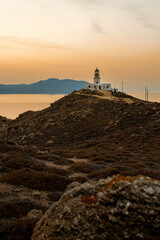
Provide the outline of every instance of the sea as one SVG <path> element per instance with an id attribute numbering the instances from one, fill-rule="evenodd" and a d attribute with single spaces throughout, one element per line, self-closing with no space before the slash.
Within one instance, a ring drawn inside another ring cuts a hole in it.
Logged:
<path id="1" fill-rule="evenodd" d="M 59 94 L 55 95 L 39 94 L 0 94 L 0 114 L 1 116 L 6 117 L 10 119 L 15 119 L 20 114 L 24 112 L 32 110 L 32 111 L 36 111 L 41 110 L 50 106 L 50 104 L 58 100 L 64 96 Z M 160 102 L 160 93 L 150 93 L 149 96 L 149 101 L 158 102 Z M 127 94 L 131 95 L 140 99 L 144 100 L 145 96 L 144 97 L 144 92 L 127 92 Z"/>
<path id="2" fill-rule="evenodd" d="M 41 110 L 50 106 L 50 104 L 58 100 L 64 96 L 65 95 L 55 94 L 57 95 L 39 94 L 0 94 L 0 116 L 6 117 L 10 119 L 15 119 L 20 114 L 30 110 L 35 111 Z"/>

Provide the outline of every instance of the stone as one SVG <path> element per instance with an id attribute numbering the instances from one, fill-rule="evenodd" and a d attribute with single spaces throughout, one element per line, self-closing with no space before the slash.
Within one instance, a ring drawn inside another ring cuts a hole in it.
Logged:
<path id="1" fill-rule="evenodd" d="M 66 190 L 59 201 L 54 203 L 47 211 L 37 224 L 35 228 L 31 240 L 58 240 L 62 239 L 69 240 L 77 239 L 86 240 L 103 240 L 110 239 L 108 240 L 139 239 L 159 239 L 160 209 L 160 181 L 155 181 L 149 178 L 136 176 L 137 177 L 125 177 L 120 175 L 116 175 L 111 178 L 85 183 L 81 185 L 79 184 L 74 184 Z M 151 189 L 156 189 L 154 193 L 154 198 L 150 197 L 153 192 Z M 147 188 L 147 192 L 143 190 Z"/>
<path id="2" fill-rule="evenodd" d="M 73 188 L 80 186 L 81 184 L 77 182 L 73 182 L 67 186 L 67 190 L 71 190 Z"/>
<path id="3" fill-rule="evenodd" d="M 24 190 L 22 189 L 15 189 L 14 192 L 18 192 L 16 193 L 21 192 Z"/>
<path id="4" fill-rule="evenodd" d="M 154 195 L 155 194 L 155 190 L 151 187 L 146 187 L 148 188 L 144 188 L 145 193 L 149 194 L 150 195 Z"/>
<path id="5" fill-rule="evenodd" d="M 35 209 L 31 210 L 27 215 L 27 218 L 38 219 L 38 220 L 43 216 L 43 212 L 40 210 Z"/>
<path id="6" fill-rule="evenodd" d="M 32 194 L 33 197 L 38 197 L 42 194 L 38 191 L 34 191 Z"/>

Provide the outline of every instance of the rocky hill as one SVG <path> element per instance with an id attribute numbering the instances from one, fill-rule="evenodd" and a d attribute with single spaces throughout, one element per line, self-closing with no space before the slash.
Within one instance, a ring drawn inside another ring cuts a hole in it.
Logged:
<path id="1" fill-rule="evenodd" d="M 0 117 L 0 208 L 2 213 L 0 216 L 0 239 L 20 239 L 27 240 L 31 238 L 32 233 L 34 226 L 49 206 L 59 199 L 69 184 L 73 182 L 83 183 L 104 178 L 118 174 L 125 176 L 137 176 L 139 174 L 152 177 L 154 179 L 160 179 L 160 164 L 159 160 L 160 152 L 160 103 L 144 102 L 122 93 L 106 93 L 102 91 L 94 91 L 83 90 L 74 92 L 52 104 L 49 108 L 36 112 L 30 111 L 20 115 L 16 120 L 9 120 Z"/>
<path id="2" fill-rule="evenodd" d="M 159 147 L 160 141 L 160 103 L 144 102 L 125 95 L 113 94 L 116 96 L 105 95 L 101 92 L 82 91 L 80 92 L 74 92 L 54 103 L 48 108 L 38 112 L 27 112 L 21 115 L 15 120 L 9 122 L 7 127 L 1 132 L 2 137 L 9 141 L 11 140 L 20 145 L 35 146 L 44 151 L 45 159 L 50 159 L 51 152 L 64 157 L 75 157 L 85 159 L 92 163 L 102 166 L 107 171 L 106 175 L 108 176 L 109 172 L 120 173 L 125 173 L 131 175 L 139 173 L 148 175 L 155 178 L 159 178 L 159 161 L 160 151 Z M 91 178 L 96 178 L 96 173 L 89 174 Z"/>

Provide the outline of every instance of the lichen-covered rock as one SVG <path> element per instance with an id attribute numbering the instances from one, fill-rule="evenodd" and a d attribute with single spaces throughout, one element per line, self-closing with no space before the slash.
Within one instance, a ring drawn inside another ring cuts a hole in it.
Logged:
<path id="1" fill-rule="evenodd" d="M 79 184 L 72 184 L 66 191 L 58 202 L 54 203 L 51 207 L 37 224 L 32 237 L 32 240 L 94 240 L 103 240 L 110 239 L 108 240 L 127 239 L 134 240 L 142 239 L 155 240 L 159 239 L 160 233 L 160 181 L 151 179 L 151 178 L 141 176 L 133 177 L 125 177 L 118 175 L 111 178 L 102 179 L 97 182 L 85 183 L 81 185 Z"/>

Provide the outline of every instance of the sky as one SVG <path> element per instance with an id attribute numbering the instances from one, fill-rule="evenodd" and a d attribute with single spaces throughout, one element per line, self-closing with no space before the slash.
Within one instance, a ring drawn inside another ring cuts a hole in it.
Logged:
<path id="1" fill-rule="evenodd" d="M 160 0 L 60 0 L 56 1 L 50 0 L 0 0 L 0 84 L 9 84 L 32 83 L 43 79 L 52 78 L 82 80 L 92 82 L 95 67 L 99 67 L 101 76 L 101 81 L 105 83 L 110 83 L 114 86 L 120 88 L 122 80 L 124 83 L 124 88 L 128 91 L 133 91 L 135 90 L 142 91 L 146 85 L 152 91 L 160 92 Z"/>

